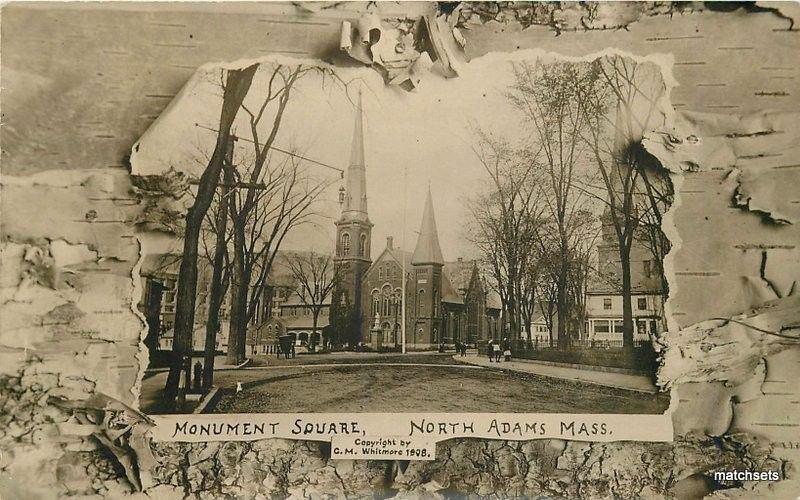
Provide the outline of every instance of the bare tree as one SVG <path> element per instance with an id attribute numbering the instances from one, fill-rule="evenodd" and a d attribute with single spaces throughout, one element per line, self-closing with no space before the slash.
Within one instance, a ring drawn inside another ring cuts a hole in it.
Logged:
<path id="1" fill-rule="evenodd" d="M 205 244 L 205 255 L 212 267 L 212 276 L 209 291 L 204 356 L 203 376 L 202 387 L 207 390 L 213 385 L 213 377 L 217 337 L 220 330 L 220 310 L 223 304 L 229 283 L 230 273 L 230 266 L 228 254 L 228 246 L 231 236 L 227 226 L 228 216 L 228 198 L 234 194 L 235 190 L 233 170 L 233 152 L 235 140 L 231 136 L 223 170 L 223 182 L 219 189 L 216 201 L 206 218 L 210 231 L 214 236 L 213 256 Z"/>
<path id="2" fill-rule="evenodd" d="M 177 299 L 173 353 L 164 393 L 164 398 L 168 405 L 173 406 L 178 390 L 181 371 L 186 356 L 190 353 L 194 326 L 195 306 L 197 286 L 197 270 L 198 244 L 202 224 L 213 198 L 220 176 L 233 122 L 249 90 L 258 65 L 253 65 L 243 69 L 227 71 L 216 143 L 211 159 L 200 178 L 194 202 L 187 212 L 186 219 L 183 250 L 177 288 Z"/>
<path id="3" fill-rule="evenodd" d="M 534 242 L 541 219 L 540 192 L 536 185 L 535 172 L 536 166 L 534 161 L 520 161 L 520 154 L 507 144 L 478 130 L 478 145 L 475 149 L 476 156 L 491 180 L 490 188 L 468 202 L 473 222 L 469 237 L 482 253 L 484 262 L 492 278 L 490 285 L 499 294 L 511 334 L 515 338 L 519 338 L 524 328 L 530 336 L 530 325 L 536 294 L 538 274 L 536 246 Z"/>
<path id="4" fill-rule="evenodd" d="M 338 266 L 334 266 L 333 258 L 329 255 L 319 254 L 312 252 L 299 252 L 288 255 L 286 259 L 293 278 L 297 283 L 300 289 L 298 294 L 302 303 L 311 310 L 312 318 L 312 332 L 309 341 L 309 347 L 313 352 L 316 343 L 318 322 L 321 311 L 325 308 L 324 302 L 331 294 L 338 281 Z"/>
<path id="5" fill-rule="evenodd" d="M 562 62 L 545 64 L 539 61 L 513 63 L 514 81 L 507 96 L 511 104 L 521 113 L 525 130 L 529 133 L 527 146 L 521 153 L 528 162 L 539 165 L 539 184 L 546 223 L 539 228 L 535 240 L 543 254 L 548 254 L 548 272 L 554 283 L 557 320 L 557 339 L 560 347 L 566 347 L 568 334 L 567 326 L 574 311 L 569 297 L 570 279 L 574 262 L 574 249 L 579 245 L 582 235 L 581 219 L 587 211 L 588 200 L 579 187 L 578 182 L 586 162 L 586 155 L 580 139 L 588 120 L 585 109 L 576 100 L 570 83 L 587 77 L 581 64 Z"/>
<path id="6" fill-rule="evenodd" d="M 593 258 L 596 252 L 598 239 L 601 233 L 597 223 L 597 219 L 591 212 L 585 212 L 576 215 L 576 232 L 580 235 L 576 239 L 576 244 L 572 247 L 570 257 L 570 277 L 568 281 L 569 286 L 567 295 L 570 306 L 573 313 L 571 317 L 572 322 L 570 330 L 574 332 L 581 332 L 578 336 L 585 337 L 584 327 L 586 318 L 586 298 L 588 290 L 590 276 L 595 269 L 593 265 Z"/>
<path id="7" fill-rule="evenodd" d="M 572 88 L 575 98 L 587 117 L 587 126 L 581 129 L 582 139 L 587 145 L 598 167 L 599 186 L 587 183 L 587 192 L 606 206 L 605 217 L 615 232 L 621 271 L 621 290 L 623 309 L 623 348 L 631 354 L 633 348 L 634 330 L 632 298 L 631 248 L 640 233 L 640 223 L 645 216 L 656 217 L 660 227 L 660 205 L 643 193 L 646 188 L 654 197 L 654 189 L 650 180 L 644 181 L 646 167 L 643 163 L 645 152 L 641 142 L 643 134 L 657 123 L 661 115 L 658 111 L 659 100 L 666 90 L 658 70 L 653 64 L 641 64 L 621 56 L 612 56 L 595 60 L 584 69 L 585 77 L 577 77 L 565 83 Z M 653 234 L 657 248 L 662 248 L 663 239 Z M 659 209 L 658 216 L 650 212 Z"/>
<path id="8" fill-rule="evenodd" d="M 265 68 L 269 73 L 266 85 L 266 94 L 259 98 L 255 106 L 246 103 L 241 106 L 248 116 L 249 138 L 252 149 L 249 161 L 242 161 L 236 171 L 237 181 L 241 181 L 245 187 L 230 198 L 229 209 L 233 232 L 233 257 L 232 261 L 230 330 L 227 361 L 231 365 L 244 361 L 247 326 L 256 313 L 275 254 L 289 230 L 306 220 L 309 215 L 309 208 L 328 183 L 313 180 L 307 176 L 296 156 L 290 154 L 277 161 L 272 149 L 294 88 L 301 79 L 316 68 L 299 65 L 294 67 L 277 64 Z M 265 122 L 267 130 L 262 132 Z"/>
<path id="9" fill-rule="evenodd" d="M 639 159 L 636 163 L 640 166 L 642 183 L 645 195 L 639 198 L 640 204 L 640 217 L 639 226 L 640 230 L 637 235 L 637 241 L 650 251 L 660 284 L 659 290 L 662 296 L 662 304 L 668 299 L 669 287 L 664 268 L 664 259 L 671 249 L 671 244 L 662 228 L 664 215 L 674 201 L 674 188 L 669 175 L 657 159 L 642 148 L 639 151 Z M 666 316 L 662 320 L 666 328 Z"/>
<path id="10" fill-rule="evenodd" d="M 590 273 L 593 271 L 593 259 L 597 246 L 599 231 L 596 218 L 591 212 L 584 210 L 575 213 L 566 232 L 570 237 L 568 251 L 563 255 L 552 234 L 557 234 L 553 221 L 545 219 L 538 232 L 535 242 L 540 248 L 533 250 L 537 258 L 537 290 L 539 294 L 539 306 L 550 334 L 550 345 L 553 345 L 553 332 L 558 330 L 558 321 L 565 322 L 566 338 L 555 339 L 561 347 L 567 346 L 571 339 L 582 336 L 586 312 L 586 296 Z M 565 267 L 568 271 L 562 295 L 563 302 L 559 305 L 559 275 Z M 566 312 L 559 316 L 559 306 Z"/>

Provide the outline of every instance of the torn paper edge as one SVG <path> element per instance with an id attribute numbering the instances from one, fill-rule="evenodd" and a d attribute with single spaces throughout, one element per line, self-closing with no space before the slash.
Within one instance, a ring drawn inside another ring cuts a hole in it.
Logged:
<path id="1" fill-rule="evenodd" d="M 349 413 L 335 414 L 311 413 L 277 414 L 273 413 L 227 414 L 149 415 L 158 425 L 150 431 L 156 440 L 176 441 L 253 440 L 269 438 L 279 438 L 328 441 L 331 436 L 284 434 L 252 434 L 248 436 L 205 436 L 199 439 L 176 439 L 167 432 L 163 426 L 183 422 L 192 425 L 235 422 L 248 419 L 264 421 L 279 415 L 282 422 L 289 424 L 298 419 L 315 422 L 326 416 L 336 415 L 348 422 L 367 423 L 371 415 L 379 415 L 380 435 L 396 436 L 398 426 L 408 426 L 410 417 L 416 415 L 428 419 L 436 415 L 444 415 L 450 418 L 463 417 L 482 419 L 511 415 L 520 422 L 545 419 L 549 421 L 561 415 L 568 415 L 571 420 L 589 420 L 593 422 L 624 417 L 624 421 L 614 438 L 607 436 L 581 436 L 572 438 L 550 434 L 519 437 L 491 435 L 486 433 L 441 437 L 438 441 L 459 437 L 519 440 L 542 439 L 570 439 L 589 442 L 600 441 L 672 441 L 674 437 L 672 417 L 677 404 L 675 391 L 670 390 L 670 404 L 663 414 L 552 414 L 527 413 L 499 414 L 448 413 L 392 414 Z M 555 62 L 587 62 L 603 57 L 625 57 L 639 64 L 654 64 L 659 69 L 665 88 L 659 102 L 658 110 L 663 114 L 665 127 L 674 125 L 676 113 L 670 101 L 672 89 L 679 85 L 672 72 L 674 58 L 672 54 L 655 53 L 642 56 L 610 47 L 584 56 L 568 56 L 540 49 L 526 49 L 509 53 L 494 51 L 473 59 L 466 64 L 476 66 L 475 62 L 538 60 L 545 64 Z M 132 175 L 136 175 L 136 146 L 157 129 L 162 116 L 166 114 L 194 88 L 200 75 L 218 69 L 241 69 L 254 64 L 275 63 L 290 65 L 308 65 L 336 71 L 342 68 L 314 59 L 296 58 L 270 54 L 262 57 L 243 59 L 221 63 L 207 63 L 199 67 L 169 104 L 134 145 L 131 156 Z M 663 229 L 671 243 L 671 250 L 667 257 L 680 246 L 671 238 L 678 235 L 673 224 Z M 665 216 L 664 225 L 671 219 L 670 215 L 679 199 L 676 186 L 673 205 Z M 140 262 L 146 255 L 146 243 L 140 246 Z M 667 276 L 673 294 L 674 275 L 670 272 Z M 675 323 L 665 305 L 668 326 Z M 674 187 L 679 174 L 670 172 Z M 146 368 L 146 364 L 139 367 L 142 377 Z M 362 71 L 375 71 L 365 66 Z M 435 75 L 439 78 L 446 79 L 443 75 Z M 657 379 L 660 368 L 654 375 Z M 141 378 L 137 385 L 141 389 Z M 639 432 L 642 427 L 648 431 Z"/>
<path id="2" fill-rule="evenodd" d="M 132 299 L 137 301 L 131 303 L 131 311 L 138 317 L 142 324 L 142 328 L 140 332 L 139 347 L 136 357 L 139 363 L 139 370 L 138 375 L 134 384 L 130 391 L 133 396 L 134 407 L 138 409 L 141 392 L 142 383 L 149 363 L 149 350 L 144 342 L 149 332 L 149 329 L 146 318 L 143 313 L 139 310 L 138 305 L 144 298 L 145 288 L 142 284 L 142 279 L 140 271 L 147 255 L 143 239 L 137 234 L 133 239 L 139 247 L 138 258 L 131 271 L 131 278 L 133 282 Z"/>

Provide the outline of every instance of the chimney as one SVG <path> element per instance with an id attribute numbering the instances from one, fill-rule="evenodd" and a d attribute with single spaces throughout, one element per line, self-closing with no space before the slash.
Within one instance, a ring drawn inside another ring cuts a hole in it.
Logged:
<path id="1" fill-rule="evenodd" d="M 391 250 L 392 248 L 393 250 L 393 236 L 387 236 L 386 247 Z"/>

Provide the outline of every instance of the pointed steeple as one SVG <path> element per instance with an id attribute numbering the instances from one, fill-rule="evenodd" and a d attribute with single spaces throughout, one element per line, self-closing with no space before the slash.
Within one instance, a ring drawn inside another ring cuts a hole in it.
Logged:
<path id="1" fill-rule="evenodd" d="M 414 252 L 412 256 L 412 264 L 418 265 L 425 264 L 444 265 L 444 261 L 440 247 L 433 206 L 431 191 L 429 186 L 423 215 L 420 232 Z"/>
<path id="2" fill-rule="evenodd" d="M 342 209 L 342 219 L 368 221 L 367 208 L 366 180 L 365 156 L 362 99 L 360 90 L 351 148 L 351 155 L 346 174 L 346 188 L 345 197 Z"/>

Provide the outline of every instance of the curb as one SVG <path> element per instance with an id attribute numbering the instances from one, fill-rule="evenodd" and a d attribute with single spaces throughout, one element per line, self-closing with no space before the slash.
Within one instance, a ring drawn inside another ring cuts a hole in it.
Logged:
<path id="1" fill-rule="evenodd" d="M 219 387 L 213 386 L 209 392 L 203 397 L 198 405 L 192 413 L 195 414 L 201 414 L 210 412 L 214 407 L 219 399 L 221 395 Z"/>
<path id="2" fill-rule="evenodd" d="M 512 361 L 519 362 L 561 367 L 608 373 L 616 373 L 625 375 L 642 376 L 649 376 L 648 372 L 634 369 L 609 366 L 587 364 L 583 363 L 574 363 L 554 361 L 516 356 L 512 356 Z M 487 357 L 479 354 L 478 357 Z"/>
<path id="3" fill-rule="evenodd" d="M 609 373 L 616 373 L 625 375 L 642 376 L 647 376 L 648 374 L 644 372 L 632 369 L 584 364 L 560 362 L 516 357 L 518 358 L 512 358 L 513 361 L 522 362 L 527 362 L 535 364 L 541 364 L 551 366 L 579 369 L 582 370 Z"/>
<path id="4" fill-rule="evenodd" d="M 502 363 L 496 364 L 499 366 L 488 366 L 481 363 L 476 363 L 465 360 L 461 360 L 455 357 L 456 361 L 486 368 L 495 369 L 518 373 L 525 373 L 533 375 L 551 378 L 559 380 L 567 380 L 575 382 L 580 382 L 599 386 L 631 391 L 643 394 L 658 395 L 658 388 L 648 389 L 638 388 L 625 385 L 616 384 L 576 377 L 562 377 L 550 374 L 537 373 L 533 371 L 528 371 L 502 366 Z M 525 360 L 524 362 L 535 364 L 540 363 L 537 361 Z M 579 368 L 569 367 L 578 371 Z"/>
<path id="5" fill-rule="evenodd" d="M 246 360 L 238 365 L 234 366 L 230 366 L 222 368 L 215 368 L 214 370 L 215 372 L 219 371 L 234 370 L 246 367 L 250 364 L 252 360 L 251 358 L 247 358 Z M 148 369 L 145 370 L 145 375 L 150 375 L 150 376 L 161 373 L 165 373 L 169 371 L 169 368 L 160 367 L 162 368 Z"/>
<path id="6" fill-rule="evenodd" d="M 243 368 L 247 366 L 251 363 L 252 359 L 253 358 L 246 358 L 245 361 L 233 367 L 221 368 L 220 371 L 229 370 L 235 370 Z"/>

